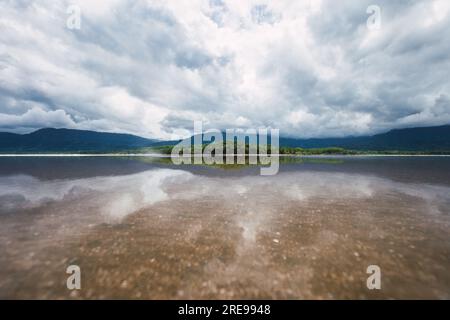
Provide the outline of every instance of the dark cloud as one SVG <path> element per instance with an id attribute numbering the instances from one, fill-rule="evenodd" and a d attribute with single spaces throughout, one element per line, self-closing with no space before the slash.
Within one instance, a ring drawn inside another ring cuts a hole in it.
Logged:
<path id="1" fill-rule="evenodd" d="M 208 128 L 251 127 L 270 126 L 280 128 L 283 135 L 298 136 L 339 136 L 351 134 L 369 134 L 399 127 L 450 123 L 450 84 L 448 79 L 450 42 L 450 5 L 447 0 L 419 1 L 376 1 L 381 10 L 381 29 L 369 30 L 366 25 L 369 14 L 365 11 L 372 1 L 228 1 L 222 0 L 149 2 L 136 0 L 38 2 L 21 0 L 0 2 L 0 130 L 27 131 L 44 126 L 65 126 L 87 129 L 126 132 L 152 137 L 169 138 L 174 134 L 188 134 L 194 120 L 203 120 Z M 81 30 L 66 29 L 67 7 L 74 4 L 79 5 L 82 12 Z"/>

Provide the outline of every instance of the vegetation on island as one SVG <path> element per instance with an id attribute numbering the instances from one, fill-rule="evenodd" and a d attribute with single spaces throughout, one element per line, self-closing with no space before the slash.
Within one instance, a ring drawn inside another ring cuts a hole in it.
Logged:
<path id="1" fill-rule="evenodd" d="M 351 150 L 339 147 L 313 148 L 287 147 L 285 146 L 279 146 L 279 154 L 285 156 L 298 156 L 327 155 L 449 155 L 450 151 L 443 150 L 441 151 L 416 151 L 394 150 L 378 151 L 366 150 Z M 160 146 L 135 150 L 134 151 L 136 153 L 157 153 L 165 155 L 171 155 L 174 146 L 168 146 Z M 249 154 L 250 147 L 247 143 L 245 146 L 245 154 Z M 271 146 L 267 145 L 267 153 L 271 154 Z M 202 144 L 202 151 L 208 145 L 209 144 Z M 193 147 L 191 147 L 191 154 L 195 153 Z M 237 147 L 235 143 L 235 153 L 237 153 Z M 223 149 L 224 153 L 226 149 L 224 145 Z M 129 153 L 134 153 L 131 150 Z"/>

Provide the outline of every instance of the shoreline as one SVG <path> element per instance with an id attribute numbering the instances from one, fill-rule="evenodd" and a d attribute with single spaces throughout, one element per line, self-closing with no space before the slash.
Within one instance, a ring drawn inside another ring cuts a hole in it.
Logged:
<path id="1" fill-rule="evenodd" d="M 127 154 L 109 153 L 105 153 L 79 154 L 75 153 L 69 154 L 59 153 L 35 154 L 32 153 L 28 154 L 0 154 L 0 156 L 5 158 L 10 157 L 144 157 L 167 158 L 171 158 L 171 155 L 159 154 L 137 154 L 133 153 Z M 281 157 L 304 158 L 341 158 L 364 157 L 450 157 L 450 154 L 341 154 L 307 155 L 279 154 L 277 155 L 271 155 L 268 157 L 276 156 Z M 258 155 L 253 155 L 253 154 L 249 156 L 260 156 Z M 239 156 L 235 154 L 234 156 Z"/>

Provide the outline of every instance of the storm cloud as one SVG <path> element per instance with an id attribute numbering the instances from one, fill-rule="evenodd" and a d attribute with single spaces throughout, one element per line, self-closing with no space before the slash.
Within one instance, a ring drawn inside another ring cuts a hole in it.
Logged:
<path id="1" fill-rule="evenodd" d="M 183 0 L 163 1 L 123 0 L 19 1 L 8 0 L 0 2 L 0 131 L 29 132 L 42 127 L 61 127 L 131 133 L 153 138 L 168 139 L 189 134 L 194 120 L 204 120 L 204 128 L 279 128 L 281 135 L 297 137 L 323 137 L 372 134 L 395 128 L 446 124 L 450 123 L 450 2 L 445 0 L 421 1 L 334 1 L 330 0 L 294 1 L 257 1 Z M 81 29 L 67 28 L 68 9 L 73 4 L 81 9 Z M 367 12 L 368 5 L 377 5 L 381 10 L 380 29 L 367 28 L 367 20 L 372 14 Z"/>

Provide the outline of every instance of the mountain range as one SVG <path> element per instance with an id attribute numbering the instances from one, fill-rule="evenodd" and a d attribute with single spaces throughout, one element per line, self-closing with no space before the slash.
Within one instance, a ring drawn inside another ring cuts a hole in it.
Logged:
<path id="1" fill-rule="evenodd" d="M 4 132 L 0 132 L 0 153 L 8 153 L 79 152 L 108 152 L 132 150 L 141 148 L 175 144 L 179 141 L 164 141 L 145 138 L 130 134 L 110 133 L 82 130 L 67 129 L 43 128 L 28 134 L 19 134 Z M 402 129 L 395 129 L 385 133 L 368 136 L 333 138 L 298 139 L 285 137 L 280 137 L 280 146 L 289 147 L 316 148 L 339 147 L 351 150 L 390 151 L 450 151 L 450 125 L 442 126 L 408 128 Z"/>
<path id="2" fill-rule="evenodd" d="M 83 130 L 69 129 L 65 129 L 43 128 L 28 134 L 17 134 L 4 132 L 0 132 L 0 152 L 11 152 L 15 153 L 34 152 L 74 152 L 78 151 L 89 152 L 105 152 L 119 150 L 135 149 L 137 148 L 148 147 L 158 141 L 128 134 L 110 133 Z"/>

